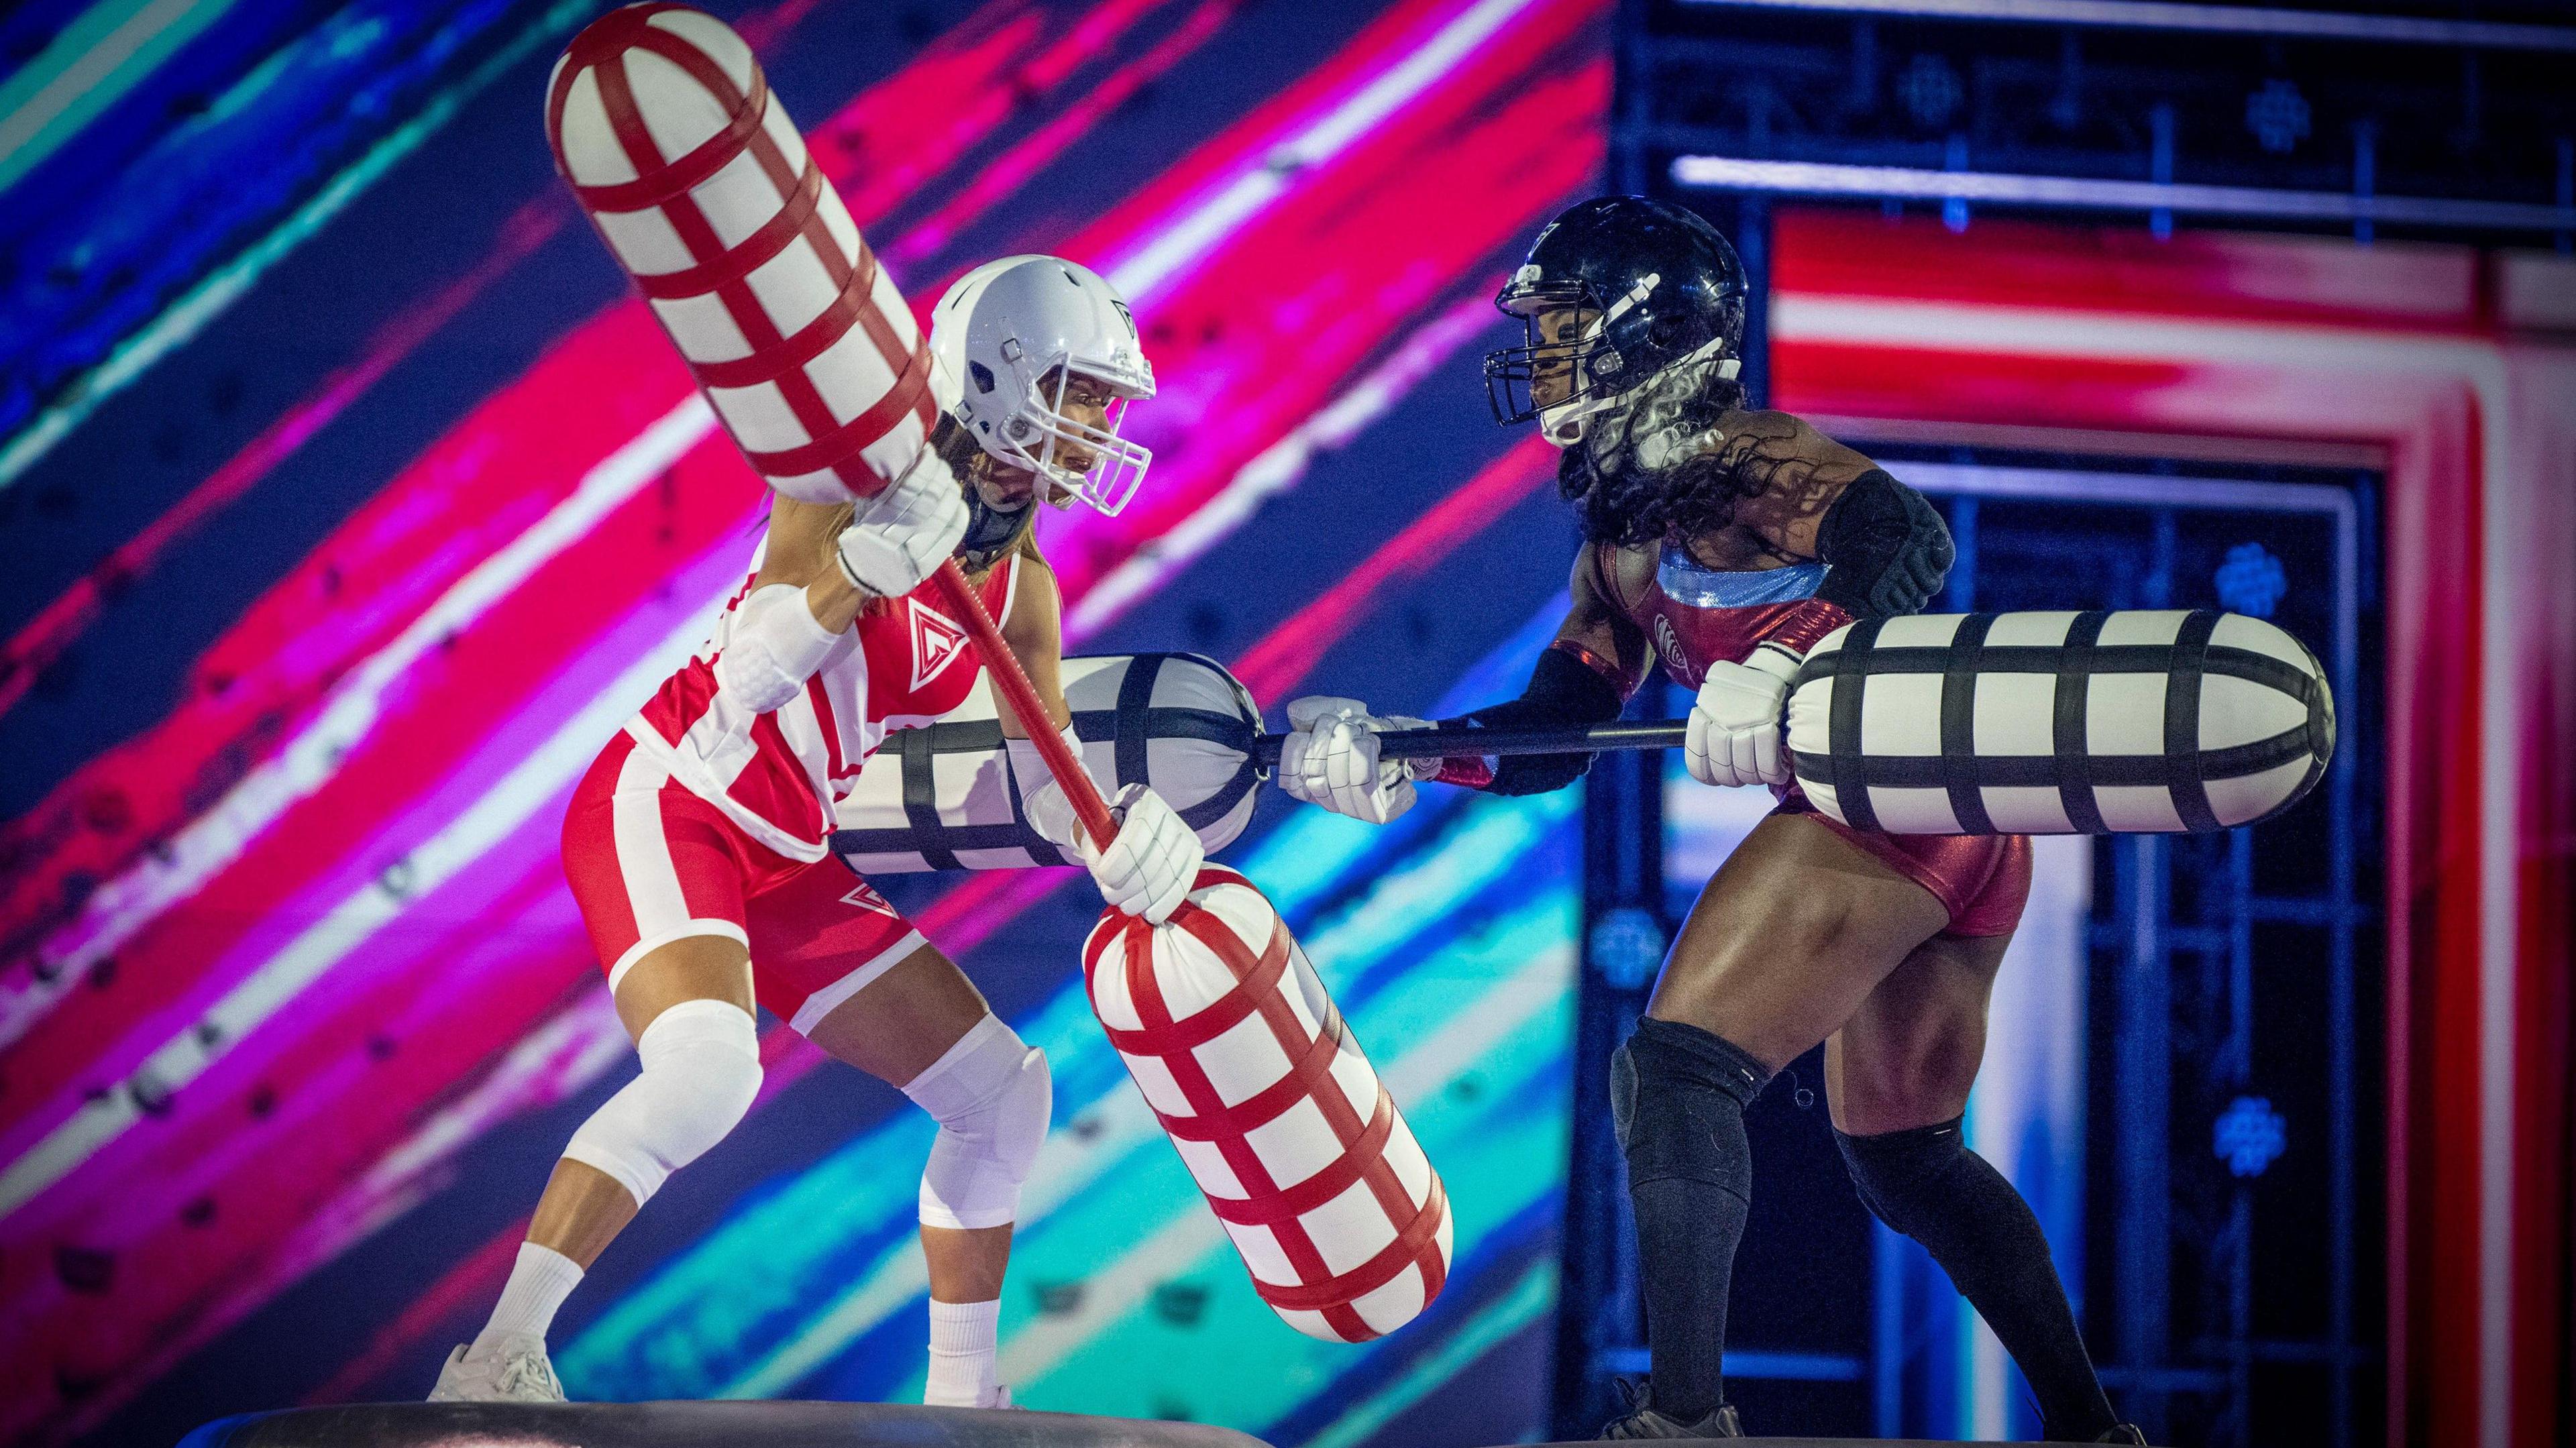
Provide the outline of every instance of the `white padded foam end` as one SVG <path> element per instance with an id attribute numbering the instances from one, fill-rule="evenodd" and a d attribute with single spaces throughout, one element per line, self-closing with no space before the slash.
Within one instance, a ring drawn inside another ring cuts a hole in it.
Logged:
<path id="1" fill-rule="evenodd" d="M 715 17 L 700 11 L 682 8 L 660 12 L 649 18 L 647 23 L 687 41 L 717 63 L 740 91 L 749 94 L 756 63 L 748 45 L 731 27 Z"/>
<path id="2" fill-rule="evenodd" d="M 731 117 L 715 96 L 672 60 L 641 48 L 626 50 L 620 58 L 644 128 L 665 163 L 679 160 L 726 128 Z"/>

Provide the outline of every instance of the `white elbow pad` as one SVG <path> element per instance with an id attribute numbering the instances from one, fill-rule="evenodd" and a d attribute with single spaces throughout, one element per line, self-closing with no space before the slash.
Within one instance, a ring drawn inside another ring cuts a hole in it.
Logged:
<path id="1" fill-rule="evenodd" d="M 839 637 L 824 630 L 807 605 L 804 588 L 782 582 L 759 589 L 737 606 L 727 638 L 713 665 L 719 687 L 753 713 L 767 713 L 789 703 L 822 664 Z"/>

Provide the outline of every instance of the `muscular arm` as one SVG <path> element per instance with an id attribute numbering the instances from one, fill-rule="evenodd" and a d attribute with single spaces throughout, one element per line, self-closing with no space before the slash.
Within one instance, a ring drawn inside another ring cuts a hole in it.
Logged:
<path id="1" fill-rule="evenodd" d="M 802 502 L 774 493 L 762 568 L 754 581 L 754 591 L 781 583 L 803 588 L 811 615 L 827 632 L 837 634 L 850 628 L 867 596 L 850 581 L 833 559 L 833 543 L 853 514 L 853 504 L 829 505 Z"/>
<path id="2" fill-rule="evenodd" d="M 724 644 L 714 663 L 715 680 L 726 696 L 754 714 L 768 713 L 795 698 L 843 640 L 865 598 L 832 559 L 832 543 L 849 511 L 781 498 L 774 500 L 762 568 L 745 597 L 735 607 L 726 627 Z"/>
<path id="3" fill-rule="evenodd" d="M 1945 525 L 1928 501 L 1857 451 L 1820 434 L 1806 421 L 1781 412 L 1736 412 L 1721 419 L 1721 456 L 1729 458 L 1737 479 L 1757 483 L 1760 490 L 1737 506 L 1736 523 L 1777 556 L 1820 559 L 1832 567 L 1808 617 L 1784 633 L 1783 641 L 1802 653 L 1844 619 L 1916 613 L 1940 590 L 1954 556 Z"/>
<path id="4" fill-rule="evenodd" d="M 1719 457 L 1739 482 L 1755 484 L 1759 490 L 1736 506 L 1735 521 L 1770 548 L 1794 559 L 1819 557 L 1818 539 L 1826 513 L 1847 487 L 1877 467 L 1867 456 L 1822 434 L 1804 420 L 1782 411 L 1732 411 L 1719 419 Z"/>
<path id="5" fill-rule="evenodd" d="M 1652 655 L 1647 640 L 1607 590 L 1619 587 L 1619 580 L 1603 578 L 1589 545 L 1577 558 L 1571 581 L 1572 605 L 1555 641 L 1541 655 L 1522 696 L 1442 723 L 1443 729 L 1580 727 L 1615 719 L 1643 677 Z M 1476 756 L 1460 756 L 1444 761 L 1439 778 L 1503 795 L 1541 794 L 1566 786 L 1589 771 L 1592 754 L 1505 757 L 1490 765 Z"/>
<path id="6" fill-rule="evenodd" d="M 1569 586 L 1571 605 L 1555 639 L 1555 648 L 1575 656 L 1613 685 L 1623 700 L 1639 686 L 1653 660 L 1651 643 L 1630 617 L 1620 597 L 1643 588 L 1653 569 L 1652 553 L 1642 549 L 1619 549 L 1606 571 L 1599 551 L 1588 544 L 1575 559 Z"/>
<path id="7" fill-rule="evenodd" d="M 1071 712 L 1062 692 L 1060 596 L 1053 571 L 1031 551 L 1019 559 L 1020 572 L 1009 617 L 1000 622 L 1004 640 L 1025 671 L 1049 715 L 1052 726 L 1059 731 L 1071 723 Z M 993 691 L 1004 737 L 1026 739 L 1030 732 L 998 690 Z"/>

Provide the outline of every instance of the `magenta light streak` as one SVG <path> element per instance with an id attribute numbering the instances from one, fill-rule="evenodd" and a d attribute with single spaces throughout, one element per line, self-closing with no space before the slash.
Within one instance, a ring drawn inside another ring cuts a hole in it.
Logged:
<path id="1" fill-rule="evenodd" d="M 968 185 L 881 253 L 885 261 L 899 272 L 938 253 L 959 233 L 1053 162 L 1101 120 L 1215 34 L 1240 7 L 1242 0 L 1204 0 L 1177 29 L 1138 58 L 1120 67 L 1065 110 L 983 167 Z"/>
<path id="2" fill-rule="evenodd" d="M 1379 420 L 1467 342 L 1496 321 L 1489 297 L 1501 285 L 1498 277 L 1437 313 L 1405 338 L 1382 364 L 1356 379 L 1316 413 L 1244 464 L 1220 490 L 1146 547 L 1141 547 L 1093 583 L 1067 612 L 1063 629 L 1067 647 L 1076 647 L 1105 628 L 1249 520 L 1267 500 L 1294 488 L 1318 454 L 1346 445 Z"/>
<path id="3" fill-rule="evenodd" d="M 1160 187 L 1161 209 L 1149 219 L 1129 218 L 1134 230 L 1121 242 L 1094 240 L 1085 259 L 1124 288 L 1139 311 L 1147 311 L 1165 288 L 1180 283 L 1184 270 L 1292 187 L 1299 174 L 1330 158 L 1350 140 L 1332 125 L 1336 113 L 1359 105 L 1369 89 L 1419 60 L 1429 41 L 1463 17 L 1484 9 L 1507 23 L 1516 12 L 1545 0 L 1418 0 L 1379 17 L 1358 40 L 1288 96 L 1256 113 L 1252 124 L 1228 132 L 1228 148 L 1208 148 L 1172 173 Z M 1189 178 L 1186 188 L 1174 196 L 1168 182 Z M 1444 59 L 1441 69 L 1453 69 L 1464 56 Z"/>
<path id="4" fill-rule="evenodd" d="M 518 1046 L 460 1101 L 439 1111 L 367 1173 L 311 1216 L 292 1236 L 260 1255 L 253 1269 L 229 1283 L 213 1301 L 190 1315 L 184 1328 L 156 1342 L 151 1354 L 94 1399 L 85 1400 L 66 1428 L 75 1435 L 103 1422 L 145 1385 L 315 1271 L 450 1185 L 452 1159 L 484 1131 L 512 1117 L 557 1103 L 586 1089 L 605 1071 L 625 1060 L 631 1048 L 602 983 L 582 994 Z M 569 900 L 559 892 L 499 928 L 511 934 L 553 923 L 538 918 L 568 910 Z M 508 1259 L 489 1265 L 480 1251 L 466 1260 L 478 1298 L 496 1291 Z M 440 1297 L 435 1288 L 398 1318 L 397 1325 L 422 1312 L 443 1319 L 469 1303 Z M 363 1352 L 333 1377 L 336 1384 L 354 1372 L 372 1376 L 387 1367 Z M 504 1232 L 505 1246 L 513 1254 L 527 1227 L 524 1218 Z M 343 1401 L 327 1384 L 307 1402 Z"/>
<path id="5" fill-rule="evenodd" d="M 97 1073 L 123 1076 L 272 959 L 340 901 L 378 881 L 389 867 L 465 812 L 508 772 L 638 658 L 739 581 L 748 566 L 749 537 L 730 531 L 672 580 L 670 586 L 606 630 L 432 788 L 369 834 L 361 847 L 333 859 L 312 861 L 315 878 L 210 965 L 182 997 L 136 1026 L 97 1060 Z M 327 1014 L 348 993 L 410 965 L 409 932 L 388 929 L 364 947 L 365 955 L 341 962 L 264 1023 L 272 1043 L 293 1039 L 296 1019 Z M 506 879 L 554 851 L 561 809 L 540 809 L 507 841 L 440 890 L 404 906 L 407 917 L 436 901 L 471 901 L 471 880 L 496 872 Z M 68 1091 L 0 1136 L 0 1157 L 15 1156 L 82 1107 L 80 1092 Z M 52 1215 L 40 1203 L 80 1198 L 79 1182 L 112 1171 L 120 1150 L 101 1151 L 27 1208 L 12 1232 Z M 228 1074 L 265 1067 L 256 1032 L 215 1069 Z M 219 1095 L 211 1071 L 182 1093 L 183 1103 Z"/>

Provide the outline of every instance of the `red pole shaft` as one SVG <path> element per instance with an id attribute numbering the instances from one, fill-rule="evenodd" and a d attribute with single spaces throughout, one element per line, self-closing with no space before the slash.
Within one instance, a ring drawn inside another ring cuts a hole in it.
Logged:
<path id="1" fill-rule="evenodd" d="M 932 580 L 965 628 L 982 657 L 990 677 L 1025 728 L 1097 848 L 1107 850 L 1119 828 L 1087 770 L 1060 735 L 1016 657 L 1009 651 L 995 622 L 953 558 L 944 562 Z"/>

